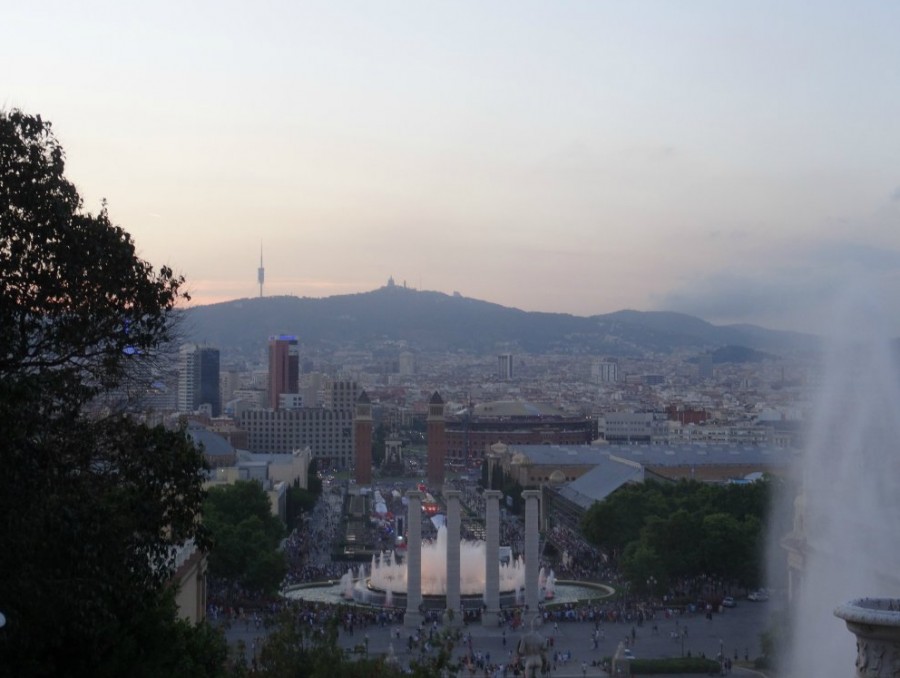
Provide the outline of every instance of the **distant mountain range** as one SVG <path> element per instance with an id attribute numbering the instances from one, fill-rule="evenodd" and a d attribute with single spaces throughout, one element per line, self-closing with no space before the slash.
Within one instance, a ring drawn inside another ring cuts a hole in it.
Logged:
<path id="1" fill-rule="evenodd" d="M 497 352 L 588 354 L 603 356 L 632 356 L 686 350 L 701 353 L 734 346 L 777 354 L 814 347 L 816 339 L 813 335 L 771 330 L 751 325 L 716 326 L 696 317 L 672 312 L 643 312 L 628 310 L 587 317 L 558 313 L 528 312 L 462 296 L 390 286 L 364 293 L 318 298 L 285 296 L 244 299 L 185 309 L 183 328 L 186 340 L 209 343 L 220 347 L 224 354 L 258 355 L 271 334 L 296 334 L 303 345 L 312 349 L 369 349 L 402 342 L 413 351 L 463 351 L 482 354 Z M 733 351 L 725 353 L 753 360 L 760 358 L 755 352 Z"/>

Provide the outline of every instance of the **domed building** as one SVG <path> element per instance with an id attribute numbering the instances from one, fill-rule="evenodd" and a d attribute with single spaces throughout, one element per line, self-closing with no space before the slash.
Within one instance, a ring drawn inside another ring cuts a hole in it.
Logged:
<path id="1" fill-rule="evenodd" d="M 549 477 L 549 483 L 555 486 L 567 482 L 567 478 L 565 474 L 562 470 L 558 469 L 552 472 Z"/>

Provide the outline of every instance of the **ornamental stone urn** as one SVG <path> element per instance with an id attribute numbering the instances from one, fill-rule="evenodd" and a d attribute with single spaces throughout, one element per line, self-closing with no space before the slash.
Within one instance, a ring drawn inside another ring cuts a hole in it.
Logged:
<path id="1" fill-rule="evenodd" d="M 900 599 L 863 598 L 851 601 L 835 609 L 834 614 L 845 621 L 849 630 L 856 635 L 857 643 L 856 674 L 857 678 L 900 678 Z"/>

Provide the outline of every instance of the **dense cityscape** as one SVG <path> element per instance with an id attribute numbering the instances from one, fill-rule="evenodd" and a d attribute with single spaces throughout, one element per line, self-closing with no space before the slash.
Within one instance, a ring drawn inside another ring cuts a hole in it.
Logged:
<path id="1" fill-rule="evenodd" d="M 900 60 L 900 5 L 881 3 L 572 2 L 410 3 L 399 2 L 111 3 L 9 3 L 0 27 L 0 449 L 0 678 L 400 678 L 586 678 L 724 676 L 755 678 L 900 677 L 900 456 L 900 190 L 897 171 L 899 90 L 883 79 Z"/>
<path id="2" fill-rule="evenodd" d="M 162 642 L 169 648 L 145 666 L 153 673 L 306 675 L 304 666 L 340 661 L 344 672 L 506 675 L 626 673 L 648 661 L 677 661 L 675 670 L 730 670 L 734 662 L 771 662 L 763 615 L 752 615 L 753 638 L 717 623 L 715 638 L 687 637 L 688 618 L 712 624 L 741 597 L 768 600 L 767 585 L 788 596 L 800 571 L 766 572 L 763 558 L 772 484 L 791 485 L 814 362 L 731 350 L 613 356 L 499 352 L 492 355 L 423 350 L 412 337 L 368 346 L 305 347 L 300 317 L 296 333 L 260 337 L 256 359 L 185 341 L 184 322 L 175 323 L 182 279 L 135 264 L 128 234 L 109 225 L 105 212 L 42 242 L 26 234 L 58 225 L 39 216 L 57 200 L 59 210 L 78 210 L 47 126 L 16 111 L 4 118 L 4 153 L 19 160 L 3 181 L 11 206 L 21 217 L 4 226 L 6 335 L 2 405 L 9 426 L 12 476 L 6 497 L 30 508 L 13 511 L 22 527 L 4 536 L 17 553 L 35 552 L 28 569 L 33 580 L 6 578 L 3 649 L 20 675 L 58 673 L 62 662 L 116 672 L 137 660 L 121 642 L 104 651 L 103 637 Z M 73 236 L 99 247 L 104 234 L 113 234 L 97 270 L 88 271 L 80 257 L 67 258 Z M 82 626 L 64 622 L 49 647 L 39 630 L 70 607 L 96 610 Z M 53 549 L 69 554 L 90 582 L 102 571 L 108 594 L 54 568 Z M 60 195 L 16 192 L 30 172 L 56 177 Z M 135 630 L 128 616 L 144 608 L 160 630 Z M 28 451 L 47 439 L 46 470 L 34 469 Z M 40 271 L 49 260 L 60 271 L 55 293 Z M 128 275 L 144 296 L 118 290 Z M 388 280 L 386 294 L 415 293 Z M 35 160 L 22 151 L 30 144 L 46 153 Z M 634 655 L 638 640 L 648 641 L 645 658 Z M 243 304 L 265 303 L 261 266 L 259 297 Z M 665 634 L 676 643 L 649 650 Z M 123 278 L 106 273 L 121 266 Z"/>
<path id="3" fill-rule="evenodd" d="M 525 555 L 522 491 L 537 490 L 540 500 L 541 592 L 550 580 L 591 582 L 610 587 L 604 597 L 547 598 L 541 605 L 544 624 L 575 620 L 594 626 L 587 637 L 594 651 L 588 655 L 573 648 L 546 654 L 555 671 L 566 664 L 594 672 L 612 670 L 611 657 L 628 649 L 604 638 L 603 621 L 630 624 L 635 631 L 631 640 L 677 615 L 719 615 L 736 598 L 767 599 L 763 583 L 784 602 L 792 584 L 786 563 L 766 574 L 764 534 L 735 522 L 731 545 L 714 562 L 695 563 L 693 572 L 629 559 L 590 528 L 590 508 L 634 483 L 698 482 L 719 487 L 745 488 L 765 478 L 794 483 L 794 463 L 801 453 L 811 385 L 820 377 L 815 357 L 801 352 L 785 355 L 687 350 L 627 357 L 499 353 L 487 356 L 456 352 L 429 353 L 409 341 L 390 339 L 366 349 L 358 346 L 327 350 L 305 346 L 300 332 L 260 338 L 256 360 L 205 344 L 183 343 L 171 367 L 157 372 L 137 414 L 152 423 L 185 428 L 211 465 L 207 488 L 222 488 L 248 480 L 260 483 L 288 536 L 281 546 L 288 560 L 284 579 L 269 585 L 306 607 L 301 587 L 314 582 L 376 581 L 376 559 L 390 553 L 401 563 L 406 545 L 408 491 L 424 491 L 422 540 L 433 544 L 446 517 L 446 492 L 459 491 L 463 506 L 462 541 L 485 539 L 485 489 L 503 490 L 499 540 L 507 563 Z M 191 588 L 196 615 L 228 627 L 232 648 L 252 670 L 266 670 L 268 626 L 282 604 L 218 578 L 214 550 L 206 587 Z M 373 626 L 399 635 L 377 639 L 380 655 L 409 668 L 437 647 L 436 630 L 445 626 L 444 610 L 428 608 L 419 623 L 404 623 L 404 603 L 343 592 L 333 602 L 355 602 L 363 607 L 341 612 L 339 643 L 353 648 L 353 631 Z M 522 668 L 512 649 L 506 657 L 473 650 L 486 629 L 501 628 L 512 640 L 526 615 L 515 598 L 499 608 L 499 620 L 483 626 L 481 603 L 460 613 L 470 630 L 450 664 L 490 675 L 510 675 Z M 688 648 L 728 667 L 736 661 L 766 664 L 758 636 L 725 656 L 723 650 Z M 294 492 L 308 490 L 310 468 L 323 492 L 311 512 L 298 511 Z M 763 618 L 753 620 L 758 635 L 765 633 Z M 757 517 L 770 520 L 763 501 Z M 396 289 L 392 278 L 381 291 Z"/>

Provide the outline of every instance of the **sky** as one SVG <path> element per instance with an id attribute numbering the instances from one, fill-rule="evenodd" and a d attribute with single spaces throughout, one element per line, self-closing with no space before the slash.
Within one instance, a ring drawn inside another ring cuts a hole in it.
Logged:
<path id="1" fill-rule="evenodd" d="M 900 3 L 863 1 L 563 1 L 425 2 L 415 1 L 107 2 L 4 2 L 0 24 L 0 108 L 19 108 L 50 120 L 67 154 L 67 174 L 93 212 L 105 197 L 112 219 L 133 235 L 141 257 L 185 275 L 195 305 L 258 295 L 256 272 L 262 247 L 268 295 L 328 296 L 376 289 L 392 275 L 399 284 L 471 297 L 528 310 L 591 315 L 625 309 L 685 311 L 717 324 L 750 322 L 781 330 L 824 331 L 841 290 L 862 282 L 894 335 L 900 330 Z"/>

